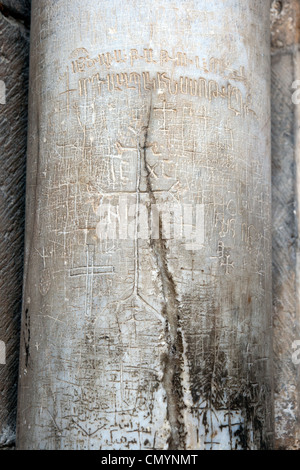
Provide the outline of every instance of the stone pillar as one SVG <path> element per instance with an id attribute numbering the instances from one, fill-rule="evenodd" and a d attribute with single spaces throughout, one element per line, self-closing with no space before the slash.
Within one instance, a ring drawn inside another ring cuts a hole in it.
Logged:
<path id="1" fill-rule="evenodd" d="M 25 208 L 25 179 L 27 124 L 28 59 L 29 55 L 29 13 L 28 2 L 20 0 L 12 2 L 6 1 L 0 3 L 0 127 L 1 131 L 0 140 L 0 269 L 1 276 L 0 289 L 0 449 L 12 448 L 15 443 L 16 412 L 17 404 L 17 388 L 22 288 Z M 14 10 L 10 7 L 14 2 Z"/>
<path id="2" fill-rule="evenodd" d="M 131 2 L 86 0 L 83 8 L 80 0 L 33 0 L 32 13 L 30 112 L 25 272 L 18 426 L 19 449 L 259 449 L 271 448 L 273 431 L 271 345 L 270 130 L 269 2 L 257 1 L 144 1 Z"/>

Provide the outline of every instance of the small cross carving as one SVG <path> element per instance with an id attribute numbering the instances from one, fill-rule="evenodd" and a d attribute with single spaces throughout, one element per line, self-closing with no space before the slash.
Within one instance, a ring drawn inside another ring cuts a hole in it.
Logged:
<path id="1" fill-rule="evenodd" d="M 86 266 L 74 267 L 70 270 L 70 277 L 85 276 L 86 280 L 86 286 L 85 309 L 85 315 L 90 318 L 92 311 L 93 291 L 94 277 L 98 275 L 102 276 L 105 275 L 114 274 L 115 270 L 114 266 L 95 266 L 94 262 L 95 256 L 95 245 L 90 244 L 86 246 Z"/>

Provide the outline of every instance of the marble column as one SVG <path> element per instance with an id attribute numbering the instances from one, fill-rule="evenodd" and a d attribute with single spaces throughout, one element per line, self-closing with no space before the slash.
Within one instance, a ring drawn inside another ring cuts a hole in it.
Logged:
<path id="1" fill-rule="evenodd" d="M 270 144 L 270 71 L 269 2 L 236 0 L 154 1 L 85 0 L 84 5 L 78 0 L 33 0 L 32 11 L 30 110 L 25 268 L 18 424 L 18 448 L 25 449 L 267 449 L 273 446 L 273 417 L 271 331 Z"/>

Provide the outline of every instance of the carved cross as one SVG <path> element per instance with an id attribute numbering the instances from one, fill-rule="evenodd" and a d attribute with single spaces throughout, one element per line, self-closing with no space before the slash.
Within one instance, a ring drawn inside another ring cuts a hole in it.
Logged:
<path id="1" fill-rule="evenodd" d="M 85 308 L 85 314 L 88 318 L 90 316 L 92 311 L 93 292 L 94 276 L 100 276 L 114 274 L 115 270 L 114 266 L 95 266 L 94 262 L 95 256 L 95 245 L 88 244 L 86 247 L 86 266 L 77 267 L 73 267 L 70 271 L 70 277 L 85 276 L 86 280 L 86 285 Z"/>

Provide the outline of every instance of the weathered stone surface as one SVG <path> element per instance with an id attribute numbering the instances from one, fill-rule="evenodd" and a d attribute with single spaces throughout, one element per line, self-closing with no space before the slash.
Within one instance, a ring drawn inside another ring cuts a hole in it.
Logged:
<path id="1" fill-rule="evenodd" d="M 141 0 L 133 2 L 85 0 L 84 9 L 80 0 L 33 0 L 33 13 L 26 239 L 25 272 L 18 426 L 19 449 L 153 449 L 231 449 L 263 449 L 272 447 L 273 416 L 271 353 L 270 102 L 269 3 L 260 0 L 196 1 Z M 174 214 L 169 235 L 166 216 L 154 221 L 156 236 L 150 237 L 146 229 L 158 203 Z M 107 222 L 117 220 L 116 235 L 105 230 Z M 194 219 L 183 217 L 190 206 L 194 208 Z M 190 236 L 189 229 L 199 229 Z"/>
<path id="2" fill-rule="evenodd" d="M 0 218 L 0 327 L 0 339 L 6 347 L 6 365 L 3 364 L 3 347 L 0 368 L 0 448 L 13 445 L 15 437 L 15 430 L 19 349 L 19 327 L 21 308 L 23 264 L 23 245 L 25 198 L 25 172 L 27 129 L 27 96 L 29 39 L 27 30 L 23 25 L 6 18 L 0 12 L 0 80 L 4 83 L 0 109 Z"/>
<path id="3" fill-rule="evenodd" d="M 298 219 L 297 170 L 296 156 L 298 128 L 296 124 L 295 106 L 292 101 L 293 83 L 299 76 L 296 71 L 298 30 L 297 25 L 299 21 L 299 1 L 273 2 L 271 11 L 272 29 L 272 160 L 273 254 L 273 295 L 274 317 L 274 372 L 275 394 L 275 426 L 276 448 L 289 449 L 299 449 L 299 425 L 300 421 L 299 398 L 299 365 L 293 363 L 293 343 L 300 340 L 299 298 L 297 254 L 299 241 Z"/>
<path id="4" fill-rule="evenodd" d="M 299 323 L 297 312 L 296 263 L 297 243 L 298 235 L 296 215 L 296 180 L 294 134 L 294 115 L 291 104 L 291 88 L 294 77 L 293 53 L 287 53 L 273 56 L 272 63 L 272 130 L 273 208 L 273 281 L 275 376 L 276 431 L 277 443 L 279 447 L 292 447 L 299 444 L 295 440 L 298 424 L 298 366 L 292 363 L 293 342 L 300 338 Z"/>
<path id="5" fill-rule="evenodd" d="M 0 11 L 4 16 L 13 18 L 18 21 L 25 24 L 28 28 L 30 20 L 31 0 L 2 0 L 0 3 Z"/>
<path id="6" fill-rule="evenodd" d="M 300 4 L 299 0 L 274 0 L 271 4 L 271 45 L 273 50 L 282 49 L 288 47 L 293 46 L 299 42 L 300 22 Z"/>

